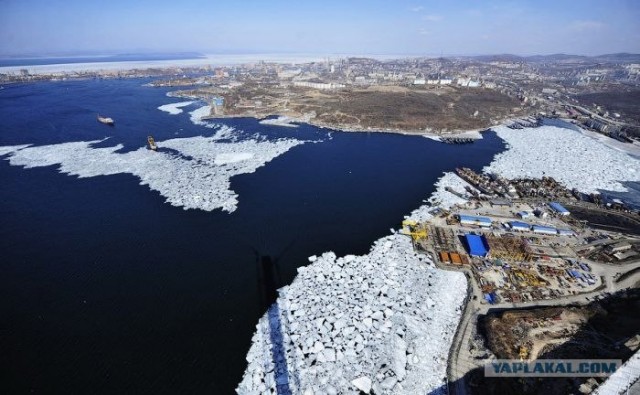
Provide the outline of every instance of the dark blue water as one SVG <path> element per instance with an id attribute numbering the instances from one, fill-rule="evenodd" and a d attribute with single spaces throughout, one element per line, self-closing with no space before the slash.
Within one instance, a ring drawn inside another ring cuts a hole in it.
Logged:
<path id="1" fill-rule="evenodd" d="M 194 59 L 203 58 L 203 55 L 196 53 L 177 53 L 173 54 L 123 54 L 103 56 L 87 56 L 65 57 L 48 57 L 26 58 L 0 58 L 0 67 L 9 66 L 26 66 L 39 65 L 62 64 L 87 63 L 96 62 L 113 62 L 136 61 L 150 61 Z"/>
<path id="2" fill-rule="evenodd" d="M 3 378 L 0 382 L 0 393 L 123 394 L 232 393 L 245 368 L 245 357 L 256 324 L 270 300 L 265 300 L 258 263 L 260 257 L 269 256 L 277 268 L 279 286 L 291 282 L 299 266 L 307 264 L 307 256 L 331 250 L 340 255 L 366 253 L 373 241 L 386 234 L 433 192 L 433 184 L 442 173 L 464 165 L 478 170 L 505 146 L 492 132 L 473 145 L 445 145 L 421 137 L 368 133 L 339 133 L 304 125 L 296 129 L 260 125 L 251 118 L 225 121 L 248 134 L 259 133 L 269 138 L 292 137 L 321 142 L 299 145 L 253 173 L 231 178 L 231 187 L 240 195 L 238 209 L 233 213 L 189 211 L 163 203 L 164 198 L 128 174 L 81 179 L 58 173 L 55 167 L 27 169 L 12 166 L 0 159 L 0 359 Z M 0 94 L 0 146 L 29 143 L 38 145 L 109 138 L 103 145 L 125 144 L 125 150 L 141 147 L 150 132 L 158 139 L 212 134 L 213 130 L 191 124 L 187 113 L 174 116 L 156 110 L 159 105 L 178 100 L 167 98 L 163 89 L 141 87 L 145 80 L 63 82 L 7 86 Z M 112 128 L 96 123 L 96 112 L 113 117 L 117 125 Z"/>

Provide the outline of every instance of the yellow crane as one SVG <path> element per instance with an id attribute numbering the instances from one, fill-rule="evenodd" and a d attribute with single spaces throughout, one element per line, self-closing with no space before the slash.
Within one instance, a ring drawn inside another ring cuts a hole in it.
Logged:
<path id="1" fill-rule="evenodd" d="M 529 352 L 527 347 L 523 345 L 523 346 L 520 347 L 519 352 L 519 356 L 521 361 L 523 361 L 527 359 Z"/>
<path id="2" fill-rule="evenodd" d="M 425 224 L 419 224 L 418 222 L 411 220 L 405 220 L 401 223 L 403 227 L 400 233 L 410 236 L 414 242 L 417 242 L 424 239 L 428 238 L 428 232 Z"/>

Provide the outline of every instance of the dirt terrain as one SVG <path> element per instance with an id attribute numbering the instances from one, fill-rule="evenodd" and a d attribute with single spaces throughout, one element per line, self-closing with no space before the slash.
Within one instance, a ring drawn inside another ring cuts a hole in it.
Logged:
<path id="1" fill-rule="evenodd" d="M 640 316 L 636 313 L 640 308 L 640 290 L 633 290 L 581 307 L 553 307 L 492 313 L 480 319 L 479 330 L 484 336 L 486 345 L 497 358 L 534 360 L 533 359 L 616 359 L 627 360 L 640 346 Z M 540 393 L 555 394 L 580 393 L 580 387 L 583 391 L 596 385 L 603 379 L 583 378 L 487 378 L 479 368 L 467 374 L 474 394 L 536 394 Z"/>
<path id="2" fill-rule="evenodd" d="M 270 84 L 246 83 L 223 94 L 225 101 L 224 116 L 249 116 L 261 118 L 271 115 L 283 115 L 307 121 L 313 124 L 349 130 L 371 130 L 400 131 L 417 133 L 426 132 L 448 132 L 486 128 L 506 118 L 526 115 L 526 111 L 517 99 L 502 94 L 494 90 L 479 88 L 440 87 L 388 86 L 355 87 L 327 90 Z M 183 91 L 184 95 L 206 98 L 213 93 L 203 89 Z"/>
<path id="3" fill-rule="evenodd" d="M 637 104 L 640 103 L 640 90 L 634 90 L 628 91 L 622 90 L 620 91 L 594 93 L 589 93 L 576 96 L 576 99 L 582 104 L 588 107 L 592 106 L 594 104 L 603 106 L 610 111 L 617 112 L 626 118 L 633 120 L 636 124 L 640 124 L 640 106 Z"/>
<path id="4" fill-rule="evenodd" d="M 497 357 L 507 359 L 535 359 L 545 351 L 550 351 L 553 347 L 569 340 L 595 312 L 582 308 L 554 308 L 523 311 L 509 311 L 499 315 L 488 316 L 484 324 L 487 335 L 488 346 Z"/>

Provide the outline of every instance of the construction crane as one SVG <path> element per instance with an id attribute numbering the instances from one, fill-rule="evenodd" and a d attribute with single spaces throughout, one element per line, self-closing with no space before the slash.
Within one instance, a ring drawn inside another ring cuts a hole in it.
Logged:
<path id="1" fill-rule="evenodd" d="M 425 224 L 419 224 L 418 222 L 410 220 L 404 220 L 402 223 L 403 229 L 402 227 L 401 233 L 405 235 L 411 236 L 412 240 L 415 242 L 417 242 L 427 238 L 428 236 L 428 232 Z"/>

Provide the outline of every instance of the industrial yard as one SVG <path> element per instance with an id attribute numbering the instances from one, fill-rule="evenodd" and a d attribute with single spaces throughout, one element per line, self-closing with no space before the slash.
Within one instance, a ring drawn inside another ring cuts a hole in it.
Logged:
<path id="1" fill-rule="evenodd" d="M 482 292 L 482 303 L 497 304 L 505 302 L 518 302 L 549 299 L 592 291 L 598 288 L 602 283 L 599 273 L 575 251 L 588 244 L 584 238 L 591 234 L 580 229 L 573 229 L 570 223 L 565 222 L 564 216 L 552 208 L 565 210 L 562 206 L 554 202 L 546 206 L 537 206 L 526 203 L 507 203 L 503 201 L 478 201 L 473 204 L 473 213 L 455 212 L 445 212 L 433 219 L 428 226 L 430 237 L 416 240 L 418 247 L 432 255 L 434 260 L 445 266 L 468 270 Z"/>
<path id="2" fill-rule="evenodd" d="M 424 221 L 404 220 L 402 233 L 411 237 L 415 249 L 429 256 L 440 268 L 464 272 L 470 281 L 468 303 L 451 352 L 449 378 L 454 384 L 448 388 L 455 393 L 466 393 L 471 385 L 476 393 L 479 387 L 487 385 L 478 373 L 483 361 L 490 357 L 532 360 L 551 355 L 565 357 L 578 355 L 569 345 L 580 339 L 606 338 L 609 334 L 605 325 L 595 334 L 585 334 L 585 327 L 604 313 L 596 307 L 579 307 L 606 298 L 613 293 L 626 294 L 637 288 L 640 269 L 640 240 L 635 233 L 638 214 L 621 201 L 606 201 L 601 194 L 587 194 L 570 189 L 552 177 L 507 179 L 495 174 L 478 173 L 461 167 L 443 189 L 457 204 L 445 204 L 430 211 L 430 216 Z M 638 347 L 637 332 L 630 323 L 617 316 L 615 320 L 624 320 L 626 338 L 621 336 L 617 341 L 627 342 L 625 348 L 606 354 L 607 357 L 628 358 Z M 543 384 L 506 379 L 493 390 L 533 393 L 554 384 L 547 381 Z M 574 384 L 558 381 L 560 391 L 574 391 L 580 386 L 582 393 L 589 393 L 598 383 L 585 381 Z M 599 215 L 600 226 L 592 227 L 592 221 L 576 218 L 571 211 L 575 208 Z M 608 226 L 603 218 L 625 219 L 628 227 Z M 599 342 L 584 349 L 596 352 Z M 550 306 L 537 311 L 517 309 Z"/>
<path id="3" fill-rule="evenodd" d="M 480 318 L 478 328 L 485 340 L 486 352 L 500 358 L 522 359 L 523 360 L 565 358 L 589 358 L 626 359 L 631 357 L 640 345 L 640 335 L 637 331 L 640 324 L 639 317 L 628 312 L 637 311 L 640 295 L 637 290 L 624 291 L 618 295 L 589 303 L 583 306 L 549 307 L 526 309 L 514 309 L 489 313 Z M 477 394 L 509 393 L 534 394 L 538 393 L 555 394 L 579 393 L 586 394 L 591 393 L 602 383 L 603 379 L 589 378 L 540 378 L 491 380 L 484 377 L 480 369 L 469 373 L 469 385 Z"/>

